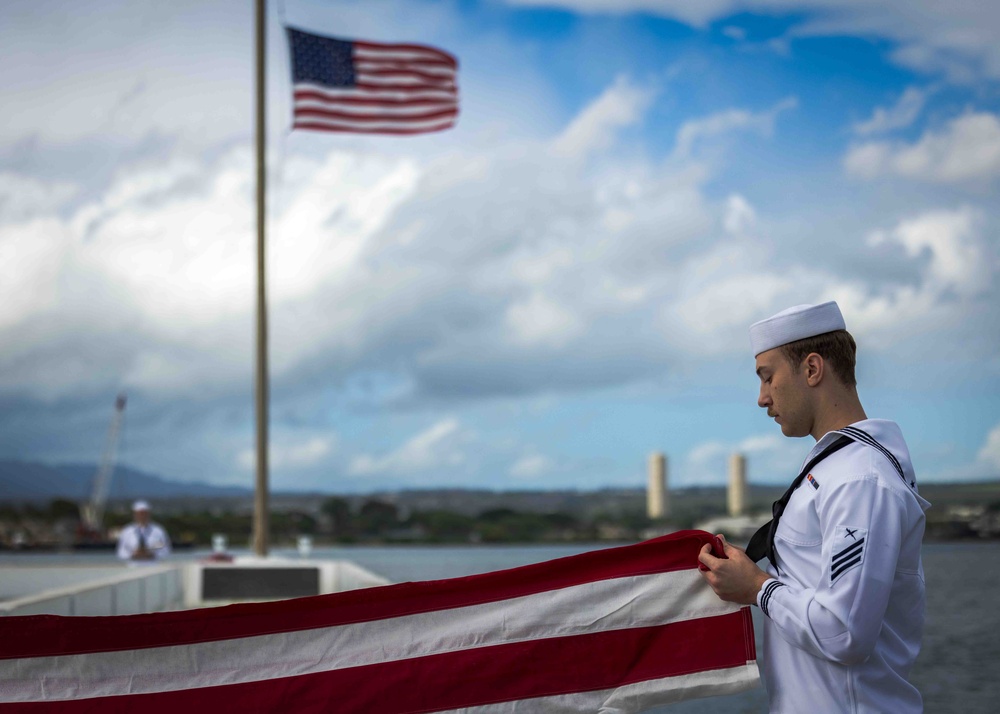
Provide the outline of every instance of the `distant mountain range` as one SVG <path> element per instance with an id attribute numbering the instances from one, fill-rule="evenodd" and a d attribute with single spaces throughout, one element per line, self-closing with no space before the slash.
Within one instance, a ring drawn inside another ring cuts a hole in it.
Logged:
<path id="1" fill-rule="evenodd" d="M 86 501 L 90 498 L 97 466 L 92 464 L 63 464 L 53 465 L 31 462 L 0 460 L 0 502 L 47 502 L 57 498 L 63 498 L 75 501 Z M 252 489 L 232 486 L 216 486 L 198 482 L 185 482 L 173 481 L 124 466 L 118 466 L 114 473 L 109 494 L 109 500 L 177 498 L 192 497 L 198 498 L 243 497 L 252 495 Z"/>

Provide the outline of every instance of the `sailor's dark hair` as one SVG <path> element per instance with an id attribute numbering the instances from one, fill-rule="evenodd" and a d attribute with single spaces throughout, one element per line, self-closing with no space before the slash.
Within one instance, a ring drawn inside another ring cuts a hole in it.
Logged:
<path id="1" fill-rule="evenodd" d="M 819 354 L 845 386 L 853 387 L 857 385 L 855 373 L 857 348 L 854 338 L 845 330 L 837 330 L 789 343 L 780 347 L 782 353 L 796 371 L 804 360 L 811 353 Z"/>

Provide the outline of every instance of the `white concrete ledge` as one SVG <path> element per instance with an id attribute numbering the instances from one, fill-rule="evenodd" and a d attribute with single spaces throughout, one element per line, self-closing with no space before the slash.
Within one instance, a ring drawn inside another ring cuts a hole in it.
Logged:
<path id="1" fill-rule="evenodd" d="M 182 574 L 177 564 L 122 569 L 120 573 L 78 584 L 43 590 L 34 594 L 0 602 L 0 616 L 47 614 L 74 616 L 96 616 L 134 614 L 161 610 L 176 606 L 182 602 L 183 596 Z M 7 569 L 2 572 L 5 577 L 12 577 L 17 571 L 13 569 Z M 36 575 L 41 569 L 33 569 Z M 56 573 L 59 568 L 50 568 Z"/>
<path id="2" fill-rule="evenodd" d="M 40 589 L 45 582 L 67 583 L 71 576 L 86 578 L 86 569 L 40 568 L 0 568 L 0 578 L 21 579 L 7 590 L 16 596 L 0 602 L 0 616 L 49 614 L 69 616 L 99 616 L 132 614 L 299 596 L 324 594 L 388 584 L 388 580 L 349 561 L 339 561 L 246 557 L 230 563 L 207 561 L 170 563 L 120 569 L 109 574 L 107 568 L 96 569 L 98 577 L 69 585 Z M 258 580 L 276 582 L 276 593 L 269 595 L 248 595 L 237 592 L 218 594 L 210 598 L 205 597 L 205 570 L 213 570 L 216 582 L 228 575 L 235 585 L 254 590 L 256 572 Z M 298 592 L 281 594 L 281 569 L 288 570 L 289 580 L 298 579 Z M 246 570 L 248 578 L 239 579 L 239 570 Z M 34 593 L 20 595 L 34 588 Z"/>

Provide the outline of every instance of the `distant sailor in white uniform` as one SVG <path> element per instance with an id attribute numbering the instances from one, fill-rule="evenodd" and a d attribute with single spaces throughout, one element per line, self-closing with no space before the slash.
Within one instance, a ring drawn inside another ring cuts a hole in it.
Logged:
<path id="1" fill-rule="evenodd" d="M 133 512 L 134 522 L 125 527 L 120 534 L 117 547 L 118 558 L 131 562 L 154 562 L 168 555 L 171 550 L 170 540 L 165 530 L 158 524 L 151 521 L 149 503 L 143 500 L 138 500 L 133 505 Z"/>
<path id="2" fill-rule="evenodd" d="M 920 551 L 928 502 L 918 495 L 915 475 L 901 430 L 894 422 L 867 418 L 858 396 L 854 373 L 856 348 L 837 303 L 796 306 L 751 326 L 750 334 L 760 385 L 758 404 L 777 422 L 786 437 L 812 436 L 817 441 L 787 493 L 774 504 L 774 519 L 754 536 L 746 550 L 725 544 L 726 559 L 714 558 L 706 547 L 700 556 L 706 580 L 724 601 L 758 605 L 765 616 L 762 669 L 772 713 L 873 712 L 903 714 L 923 711 L 920 693 L 907 679 L 920 648 L 924 620 L 925 590 Z M 754 561 L 766 559 L 764 571 Z"/>

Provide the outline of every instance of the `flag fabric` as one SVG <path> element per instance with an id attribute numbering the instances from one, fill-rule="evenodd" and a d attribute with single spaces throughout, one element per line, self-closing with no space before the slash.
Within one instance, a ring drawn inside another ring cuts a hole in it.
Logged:
<path id="1" fill-rule="evenodd" d="M 407 583 L 305 598 L 183 611 L 112 617 L 29 616 L 0 618 L 0 712 L 143 712 L 147 714 L 216 711 L 289 712 L 337 712 L 341 714 L 394 714 L 421 712 L 612 712 L 623 714 L 693 697 L 729 694 L 757 686 L 758 676 L 750 609 L 719 601 L 698 572 L 697 554 L 704 543 L 719 544 L 705 531 L 685 531 L 633 545 L 606 549 L 503 571 L 445 580 Z"/>
<path id="2" fill-rule="evenodd" d="M 290 51 L 293 80 L 293 128 L 323 131 L 388 134 L 415 134 L 442 130 L 454 126 L 458 115 L 457 60 L 453 55 L 434 47 L 412 44 L 388 44 L 330 38 L 286 27 Z"/>

